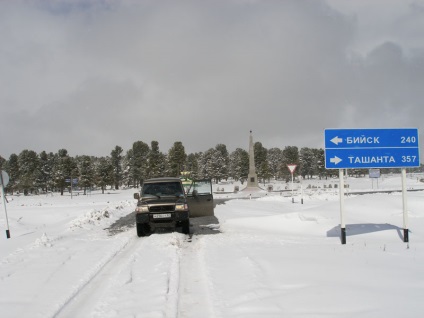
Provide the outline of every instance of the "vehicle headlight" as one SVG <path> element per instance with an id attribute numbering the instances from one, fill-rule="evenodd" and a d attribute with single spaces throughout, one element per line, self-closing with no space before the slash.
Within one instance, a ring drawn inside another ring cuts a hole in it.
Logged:
<path id="1" fill-rule="evenodd" d="M 188 205 L 186 204 L 176 204 L 175 207 L 175 211 L 187 211 L 188 209 Z"/>
<path id="2" fill-rule="evenodd" d="M 147 205 L 143 205 L 141 206 L 137 206 L 136 208 L 136 212 L 140 213 L 144 213 L 149 212 L 148 206 Z"/>

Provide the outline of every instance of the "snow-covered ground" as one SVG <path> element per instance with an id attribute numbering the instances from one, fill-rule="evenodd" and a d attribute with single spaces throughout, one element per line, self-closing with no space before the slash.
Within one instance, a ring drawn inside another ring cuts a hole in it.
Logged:
<path id="1" fill-rule="evenodd" d="M 342 245 L 339 238 L 340 226 L 339 196 L 334 186 L 338 181 L 334 179 L 325 181 L 304 180 L 301 185 L 305 189 L 303 205 L 296 191 L 295 204 L 291 201 L 290 192 L 277 192 L 291 185 L 272 183 L 274 192 L 231 193 L 238 184 L 229 182 L 214 185 L 214 192 L 219 187 L 220 192 L 214 197 L 232 199 L 214 208 L 221 225 L 203 224 L 212 228 L 216 234 L 187 236 L 180 233 L 165 232 L 138 239 L 134 226 L 115 234 L 106 229 L 117 220 L 134 211 L 133 190 L 111 191 L 103 195 L 95 192 L 87 196 L 52 195 L 28 196 L 8 196 L 7 208 L 9 219 L 11 238 L 6 240 L 3 206 L 0 205 L 0 229 L 3 235 L 0 239 L 0 317 L 268 317 L 421 317 L 424 310 L 424 191 L 408 192 L 410 243 L 403 243 L 402 193 L 382 193 L 347 196 L 345 200 L 347 231 L 347 245 Z M 349 191 L 377 189 L 376 183 L 367 178 L 348 178 Z M 378 189 L 400 189 L 400 176 L 392 175 L 379 180 Z M 423 189 L 422 176 L 408 176 L 408 189 Z"/>

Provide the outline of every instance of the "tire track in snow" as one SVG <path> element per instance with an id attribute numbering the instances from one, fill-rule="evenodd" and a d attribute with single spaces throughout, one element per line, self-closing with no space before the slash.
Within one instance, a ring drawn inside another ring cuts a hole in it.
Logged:
<path id="1" fill-rule="evenodd" d="M 44 317 L 108 317 L 133 316 L 139 315 L 148 317 L 161 316 L 168 318 L 215 317 L 210 298 L 207 273 L 205 264 L 202 237 L 194 236 L 191 243 L 187 240 L 187 236 L 176 233 L 154 235 L 144 238 L 138 238 L 131 231 L 121 235 L 126 239 L 121 245 L 115 248 L 108 257 L 100 262 L 91 273 L 74 288 L 72 293 L 49 315 Z"/>
<path id="2" fill-rule="evenodd" d="M 55 317 L 88 317 L 92 318 L 119 317 L 157 317 L 176 318 L 178 311 L 179 288 L 180 278 L 180 250 L 184 248 L 186 236 L 178 233 L 173 233 L 154 235 L 138 239 L 132 231 L 126 235 L 131 235 L 130 241 L 122 252 L 116 254 L 114 258 L 76 295 L 60 311 Z"/>
<path id="3" fill-rule="evenodd" d="M 105 286 L 103 286 L 109 282 L 105 278 L 111 275 L 111 270 L 107 270 L 110 268 L 116 268 L 126 254 L 131 253 L 136 242 L 135 236 L 127 236 L 125 240 L 112 251 L 107 257 L 100 261 L 88 275 L 87 277 L 82 280 L 80 284 L 74 287 L 72 292 L 66 298 L 50 315 L 45 316 L 57 318 L 64 317 L 82 317 L 86 316 L 86 309 L 92 305 L 91 299 L 95 297 L 99 298 L 99 291 L 104 290 Z"/>
<path id="4" fill-rule="evenodd" d="M 169 270 L 168 275 L 166 297 L 167 301 L 166 302 L 166 318 L 177 318 L 178 306 L 179 297 L 180 281 L 180 251 L 182 244 L 183 246 L 182 240 L 176 237 L 174 242 L 174 240 L 170 241 L 172 245 L 175 241 L 176 247 L 174 251 L 174 256 L 171 261 L 169 265 Z"/>
<path id="5" fill-rule="evenodd" d="M 180 274 L 178 308 L 177 318 L 191 318 L 206 317 L 211 318 L 216 317 L 213 306 L 209 289 L 209 278 L 207 272 L 204 253 L 204 244 L 203 237 L 199 236 L 193 236 L 191 243 L 186 242 L 182 249 L 180 251 L 180 266 L 179 268 Z"/>

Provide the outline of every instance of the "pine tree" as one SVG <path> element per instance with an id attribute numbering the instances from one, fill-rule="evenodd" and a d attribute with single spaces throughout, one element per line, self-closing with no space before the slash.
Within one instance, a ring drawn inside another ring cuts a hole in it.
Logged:
<path id="1" fill-rule="evenodd" d="M 262 143 L 260 142 L 255 142 L 254 145 L 254 153 L 255 167 L 257 171 L 258 171 L 263 162 L 266 161 L 267 155 L 267 149 L 263 147 Z"/>
<path id="2" fill-rule="evenodd" d="M 263 164 L 267 161 L 267 149 L 262 146 L 262 143 L 258 142 L 255 142 L 254 147 L 254 155 L 256 172 L 258 176 L 258 178 L 263 180 L 264 183 L 265 175 L 263 174 L 269 175 L 268 166 L 267 164 Z"/>
<path id="3" fill-rule="evenodd" d="M 146 174 L 148 178 L 154 178 L 158 177 L 163 176 L 164 171 L 165 167 L 165 157 L 159 150 L 159 143 L 156 141 L 152 141 L 151 144 L 151 149 L 147 157 L 147 172 Z"/>
<path id="4" fill-rule="evenodd" d="M 217 144 L 215 148 L 216 150 L 219 154 L 219 160 L 220 162 L 218 164 L 219 174 L 217 177 L 219 178 L 218 182 L 221 179 L 228 179 L 229 175 L 229 154 L 225 145 L 223 144 Z"/>
<path id="5" fill-rule="evenodd" d="M 212 179 L 214 176 L 214 170 L 213 159 L 214 153 L 217 151 L 213 148 L 211 148 L 206 151 L 202 153 L 200 160 L 200 178 L 205 179 Z"/>
<path id="6" fill-rule="evenodd" d="M 272 175 L 269 168 L 268 162 L 269 161 L 265 160 L 260 167 L 260 168 L 258 172 L 258 177 L 259 175 L 261 179 L 262 177 L 262 181 L 264 184 L 265 185 L 267 179 L 269 181 Z"/>
<path id="7" fill-rule="evenodd" d="M 185 149 L 182 143 L 183 142 L 177 141 L 169 151 L 168 154 L 168 159 L 170 171 L 170 176 L 178 177 L 184 169 L 187 156 L 185 152 Z"/>
<path id="8" fill-rule="evenodd" d="M 286 146 L 283 151 L 283 162 L 281 166 L 280 167 L 281 175 L 288 181 L 291 175 L 291 174 L 288 168 L 287 167 L 288 164 L 294 164 L 299 165 L 299 152 L 297 147 L 295 146 Z M 298 174 L 298 170 L 296 169 L 294 173 L 294 175 Z"/>
<path id="9" fill-rule="evenodd" d="M 36 184 L 38 188 L 43 189 L 41 190 L 47 192 L 47 185 L 49 177 L 50 177 L 48 169 L 48 157 L 46 152 L 42 151 L 39 155 L 39 164 L 38 171 L 36 179 Z"/>
<path id="10" fill-rule="evenodd" d="M 229 178 L 228 177 L 226 159 L 222 153 L 222 152 L 217 149 L 214 149 L 212 156 L 211 165 L 212 163 L 212 176 L 216 183 L 220 182 L 220 180 Z"/>
<path id="11" fill-rule="evenodd" d="M 77 162 L 79 173 L 79 178 L 78 185 L 84 189 L 84 194 L 85 196 L 87 192 L 87 188 L 91 188 L 94 184 L 95 178 L 95 174 L 93 161 L 91 157 L 86 155 L 82 155 L 84 156 L 77 157 Z"/>
<path id="12" fill-rule="evenodd" d="M 138 141 L 133 143 L 132 151 L 132 155 L 130 163 L 130 172 L 131 178 L 134 182 L 133 186 L 137 187 L 142 184 L 147 175 L 147 158 L 150 150 L 148 145 L 142 141 Z"/>
<path id="13" fill-rule="evenodd" d="M 314 168 L 315 174 L 319 176 L 319 180 L 320 179 L 326 176 L 325 161 L 325 156 L 324 151 L 321 147 L 320 149 L 312 149 L 314 156 Z"/>
<path id="14" fill-rule="evenodd" d="M 279 169 L 283 161 L 283 157 L 282 150 L 279 148 L 272 148 L 268 150 L 267 157 L 268 165 L 271 176 L 272 177 L 276 179 L 279 178 Z"/>
<path id="15" fill-rule="evenodd" d="M 168 166 L 168 162 L 167 155 L 161 152 L 159 152 L 158 160 L 159 162 L 158 171 L 158 175 L 161 176 L 165 176 L 167 175 L 167 171 L 169 170 Z"/>
<path id="16" fill-rule="evenodd" d="M 211 148 L 202 154 L 201 163 L 201 178 L 210 179 L 214 179 L 217 184 L 223 177 L 222 172 L 222 166 L 224 166 L 224 159 L 221 152 L 213 148 Z"/>
<path id="17" fill-rule="evenodd" d="M 97 163 L 95 169 L 95 175 L 96 185 L 102 188 L 102 194 L 104 194 L 104 191 L 107 186 L 110 185 L 112 186 L 114 182 L 114 168 L 112 164 L 111 159 L 108 157 L 102 157 L 97 160 Z"/>
<path id="18" fill-rule="evenodd" d="M 77 166 L 74 160 L 68 154 L 67 149 L 60 149 L 56 155 L 55 164 L 53 168 L 53 175 L 55 186 L 60 189 L 61 196 L 63 194 L 64 190 L 72 181 L 71 179 L 77 175 Z"/>
<path id="19" fill-rule="evenodd" d="M 5 191 L 13 193 L 18 190 L 17 186 L 19 181 L 20 175 L 19 165 L 18 160 L 18 156 L 15 154 L 11 154 L 8 161 L 4 164 L 4 170 L 8 173 L 9 177 L 9 182 L 6 188 L 5 187 Z"/>
<path id="20" fill-rule="evenodd" d="M 304 147 L 300 149 L 300 156 L 299 160 L 300 162 L 300 166 L 298 169 L 300 175 L 305 179 L 307 175 L 309 180 L 315 173 L 316 172 L 315 165 L 316 159 L 312 149 L 307 147 Z"/>
<path id="21" fill-rule="evenodd" d="M 52 191 L 54 191 L 55 187 L 54 172 L 54 167 L 57 161 L 58 157 L 57 155 L 52 152 L 49 152 L 47 155 L 47 165 L 45 166 L 47 177 L 47 190 L 49 189 Z"/>
<path id="22" fill-rule="evenodd" d="M 201 153 L 192 153 L 187 156 L 186 167 L 186 171 L 188 171 L 191 179 L 198 179 L 199 177 L 199 162 L 201 155 Z"/>
<path id="23" fill-rule="evenodd" d="M 19 189 L 23 191 L 25 195 L 36 190 L 36 181 L 38 174 L 39 162 L 37 154 L 31 150 L 23 150 L 18 157 L 18 163 L 20 172 Z"/>
<path id="24" fill-rule="evenodd" d="M 6 159 L 4 159 L 1 155 L 0 157 L 0 170 L 2 170 L 4 165 L 6 164 Z"/>
<path id="25" fill-rule="evenodd" d="M 120 146 L 116 146 L 111 152 L 111 160 L 114 170 L 114 181 L 115 189 L 117 190 L 121 184 L 123 176 L 122 175 L 122 170 L 123 172 L 122 165 L 122 154 L 123 150 Z"/>
<path id="26" fill-rule="evenodd" d="M 326 175 L 325 163 L 324 150 L 320 149 L 310 148 L 305 147 L 300 149 L 299 156 L 300 166 L 299 173 L 304 179 L 307 175 L 309 179 L 310 178 L 315 175 L 319 177 L 320 179 Z"/>
<path id="27" fill-rule="evenodd" d="M 132 167 L 133 155 L 133 151 L 134 150 L 130 149 L 126 152 L 126 155 L 124 156 L 122 165 L 123 167 L 123 178 L 122 182 L 128 187 L 131 187 L 129 186 L 134 185 L 134 182 L 132 178 Z"/>
<path id="28" fill-rule="evenodd" d="M 0 174 L 1 172 L 3 169 L 3 168 L 6 164 L 6 159 L 4 159 L 1 155 L 0 158 Z"/>
<path id="29" fill-rule="evenodd" d="M 54 184 L 53 179 L 53 169 L 55 162 L 56 157 L 55 156 L 52 152 L 48 153 L 44 151 L 42 151 L 39 155 L 39 167 L 37 179 L 37 186 L 43 190 L 43 191 L 48 192 L 48 190 L 53 188 Z"/>
<path id="30" fill-rule="evenodd" d="M 249 156 L 247 151 L 241 148 L 237 148 L 234 152 L 231 153 L 230 158 L 230 176 L 236 180 L 236 181 L 240 180 L 243 183 L 247 178 L 249 170 Z"/>

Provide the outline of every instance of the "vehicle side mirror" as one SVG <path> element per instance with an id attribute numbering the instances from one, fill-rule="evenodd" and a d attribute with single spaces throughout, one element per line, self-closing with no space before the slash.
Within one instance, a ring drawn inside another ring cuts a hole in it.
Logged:
<path id="1" fill-rule="evenodd" d="M 140 198 L 140 197 L 139 193 L 134 193 L 133 197 L 134 195 L 134 199 L 139 200 Z"/>

